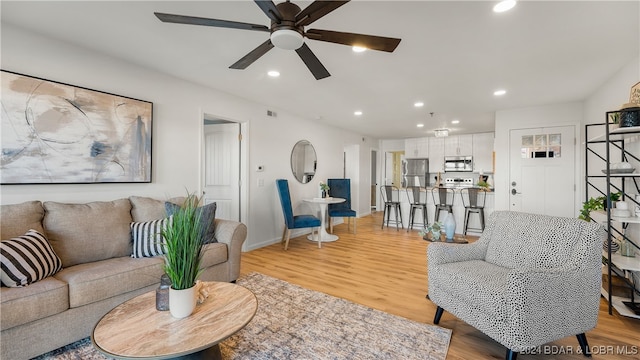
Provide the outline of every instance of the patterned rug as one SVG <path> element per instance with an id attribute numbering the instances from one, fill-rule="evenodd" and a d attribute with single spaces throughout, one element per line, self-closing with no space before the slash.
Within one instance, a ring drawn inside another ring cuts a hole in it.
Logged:
<path id="1" fill-rule="evenodd" d="M 258 299 L 258 310 L 252 321 L 243 329 L 220 344 L 223 359 L 298 359 L 410 359 L 433 360 L 446 358 L 451 334 L 451 330 L 432 325 L 416 322 L 357 304 L 346 300 L 303 288 L 259 273 L 252 273 L 238 279 L 237 283 L 251 290 Z M 38 357 L 38 360 L 95 360 L 110 359 L 95 351 L 89 338 L 77 342 Z"/>

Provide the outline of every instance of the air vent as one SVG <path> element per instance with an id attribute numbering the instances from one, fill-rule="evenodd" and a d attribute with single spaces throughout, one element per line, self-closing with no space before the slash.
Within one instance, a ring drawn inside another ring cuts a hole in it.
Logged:
<path id="1" fill-rule="evenodd" d="M 273 111 L 269 110 L 267 110 L 267 116 L 273 117 L 277 117 L 277 113 Z"/>

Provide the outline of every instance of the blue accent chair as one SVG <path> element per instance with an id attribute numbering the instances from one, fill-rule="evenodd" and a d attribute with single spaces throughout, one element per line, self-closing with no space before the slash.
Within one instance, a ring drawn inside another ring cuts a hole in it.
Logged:
<path id="1" fill-rule="evenodd" d="M 334 204 L 328 204 L 328 213 L 331 233 L 333 233 L 333 223 L 331 219 L 333 217 L 348 217 L 348 229 L 350 228 L 351 218 L 354 218 L 353 233 L 356 234 L 356 211 L 351 209 L 351 192 L 350 179 L 328 179 L 327 184 L 330 188 L 329 192 L 332 197 L 340 198 L 344 198 L 345 202 Z"/>
<path id="2" fill-rule="evenodd" d="M 319 230 L 321 223 L 320 219 L 312 215 L 300 215 L 294 216 L 291 202 L 291 198 L 288 183 L 288 181 L 284 179 L 277 179 L 276 183 L 283 212 L 285 223 L 282 240 L 285 244 L 283 249 L 287 250 L 290 236 L 290 229 L 307 228 L 312 228 L 312 236 L 314 233 L 314 228 L 319 228 L 315 235 L 318 240 L 318 247 L 321 248 L 321 244 Z"/>

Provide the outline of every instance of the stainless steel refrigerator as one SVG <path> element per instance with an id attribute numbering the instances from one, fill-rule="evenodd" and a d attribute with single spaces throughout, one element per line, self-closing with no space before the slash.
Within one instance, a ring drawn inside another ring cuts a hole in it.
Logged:
<path id="1" fill-rule="evenodd" d="M 415 186 L 425 187 L 429 185 L 429 161 L 427 157 L 422 159 L 407 159 L 403 161 L 402 168 L 402 187 Z"/>

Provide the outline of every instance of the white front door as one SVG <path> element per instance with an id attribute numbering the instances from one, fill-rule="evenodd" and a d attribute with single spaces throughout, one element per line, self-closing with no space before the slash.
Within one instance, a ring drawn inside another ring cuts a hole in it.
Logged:
<path id="1" fill-rule="evenodd" d="M 575 170 L 575 126 L 563 126 L 528 129 L 515 129 L 510 131 L 510 178 L 509 182 L 510 200 L 510 210 L 539 214 L 569 217 L 576 217 L 575 200 L 576 183 Z"/>
<path id="2" fill-rule="evenodd" d="M 216 218 L 240 221 L 240 124 L 236 123 L 204 125 L 204 134 L 204 203 L 207 204 L 217 202 Z"/>

